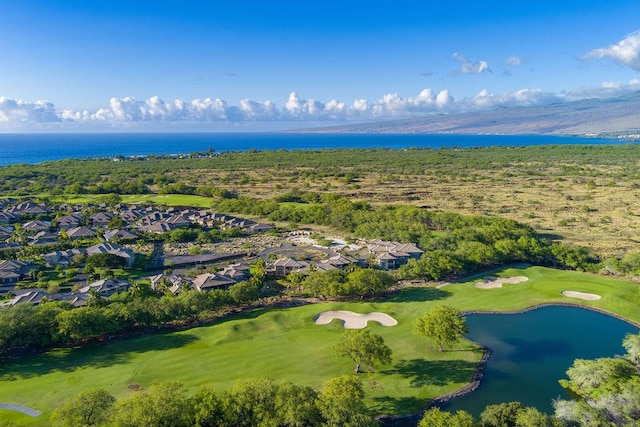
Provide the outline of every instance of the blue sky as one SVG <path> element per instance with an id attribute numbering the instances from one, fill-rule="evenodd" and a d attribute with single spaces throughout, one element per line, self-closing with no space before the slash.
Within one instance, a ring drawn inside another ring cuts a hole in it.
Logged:
<path id="1" fill-rule="evenodd" d="M 640 4 L 637 0 L 577 1 L 412 1 L 232 1 L 8 0 L 0 2 L 0 131 L 129 128 L 155 129 L 196 127 L 214 130 L 253 130 L 335 124 L 568 101 L 581 98 L 614 96 L 640 90 Z"/>

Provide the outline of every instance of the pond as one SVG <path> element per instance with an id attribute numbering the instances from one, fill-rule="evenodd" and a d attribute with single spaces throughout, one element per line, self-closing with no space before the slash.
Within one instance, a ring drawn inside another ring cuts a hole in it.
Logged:
<path id="1" fill-rule="evenodd" d="M 480 387 L 470 394 L 453 400 L 442 408 L 450 411 L 465 410 L 477 417 L 487 405 L 518 400 L 527 406 L 532 406 L 549 414 L 553 413 L 552 401 L 557 398 L 570 399 L 568 394 L 557 381 L 566 377 L 566 371 L 577 358 L 589 359 L 619 355 L 625 352 L 621 343 L 626 333 L 638 333 L 638 328 L 614 317 L 581 308 L 561 306 L 550 306 L 518 314 L 467 314 L 468 338 L 492 349 Z"/>

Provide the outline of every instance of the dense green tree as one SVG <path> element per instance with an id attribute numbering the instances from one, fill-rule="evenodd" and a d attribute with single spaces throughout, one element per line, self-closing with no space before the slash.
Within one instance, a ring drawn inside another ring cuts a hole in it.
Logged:
<path id="1" fill-rule="evenodd" d="M 595 360 L 581 359 L 576 359 L 573 364 L 567 371 L 568 380 L 560 380 L 561 385 L 581 397 L 587 399 L 597 399 L 599 395 L 611 392 L 618 392 L 621 385 L 627 380 L 637 376 L 637 372 L 634 365 L 625 359 L 619 358 L 600 358 Z"/>
<path id="2" fill-rule="evenodd" d="M 69 342 L 78 342 L 87 339 L 94 338 L 112 331 L 109 320 L 104 313 L 99 307 L 91 307 L 87 306 L 61 312 L 56 315 L 56 319 L 59 329 L 59 334 Z"/>
<path id="3" fill-rule="evenodd" d="M 526 407 L 517 412 L 515 423 L 515 427 L 561 427 L 566 424 L 559 419 L 548 415 L 532 407 Z"/>
<path id="4" fill-rule="evenodd" d="M 278 419 L 275 409 L 275 403 L 278 386 L 271 380 L 265 379 L 254 379 L 250 380 L 243 380 L 237 383 L 231 390 L 224 394 L 223 399 L 224 414 L 227 425 L 232 425 L 241 427 L 264 426 L 277 425 Z"/>
<path id="5" fill-rule="evenodd" d="M 463 270 L 463 264 L 456 254 L 447 250 L 438 249 L 427 252 L 421 256 L 420 260 L 411 259 L 404 265 L 398 269 L 398 273 L 401 278 L 406 279 L 440 280 L 449 275 L 455 274 Z"/>
<path id="6" fill-rule="evenodd" d="M 257 285 L 248 281 L 244 281 L 235 284 L 230 287 L 228 291 L 231 299 L 238 304 L 247 304 L 257 300 L 259 297 L 259 289 Z"/>
<path id="7" fill-rule="evenodd" d="M 126 265 L 126 259 L 117 255 L 109 253 L 96 253 L 98 254 L 93 254 L 86 257 L 85 264 L 86 267 L 91 266 L 95 268 L 106 268 L 115 269 L 124 268 Z"/>
<path id="8" fill-rule="evenodd" d="M 638 335 L 627 335 L 624 341 L 628 353 L 626 358 L 603 358 L 592 360 L 577 359 L 567 372 L 568 380 L 560 380 L 561 385 L 569 389 L 578 398 L 574 400 L 558 400 L 554 402 L 555 415 L 559 419 L 571 425 L 606 427 L 610 426 L 623 427 L 637 427 L 640 419 L 640 379 L 634 358 L 635 348 Z"/>
<path id="9" fill-rule="evenodd" d="M 279 420 L 280 425 L 291 427 L 300 427 L 320 425 L 322 421 L 322 416 L 317 403 L 318 393 L 310 387 L 299 386 L 286 382 L 279 385 L 275 399 L 275 412 Z"/>
<path id="10" fill-rule="evenodd" d="M 626 356 L 636 367 L 640 374 L 640 334 L 627 334 L 623 341 L 623 346 L 627 352 Z"/>
<path id="11" fill-rule="evenodd" d="M 325 421 L 323 425 L 327 427 L 367 427 L 375 425 L 368 413 L 363 402 L 364 394 L 363 386 L 358 377 L 349 375 L 331 379 L 324 383 L 323 389 L 318 398 L 318 406 Z"/>
<path id="12" fill-rule="evenodd" d="M 397 282 L 389 273 L 379 270 L 359 268 L 347 275 L 347 281 L 344 287 L 344 293 L 350 295 L 373 295 L 378 294 L 387 290 Z"/>
<path id="13" fill-rule="evenodd" d="M 414 325 L 414 332 L 419 335 L 424 337 L 433 342 L 438 346 L 440 352 L 443 352 L 443 346 L 449 344 L 453 344 L 463 337 L 467 330 L 465 319 L 461 317 L 459 311 L 452 307 L 446 305 L 442 305 L 435 308 L 421 317 L 417 319 Z"/>
<path id="14" fill-rule="evenodd" d="M 488 405 L 480 415 L 481 423 L 481 427 L 515 427 L 518 414 L 526 408 L 519 402 L 508 402 L 506 403 Z"/>
<path id="15" fill-rule="evenodd" d="M 473 427 L 476 425 L 472 416 L 468 413 L 464 411 L 458 411 L 454 414 L 450 412 L 443 411 L 436 407 L 437 408 L 432 408 L 425 412 L 419 422 L 418 427 Z"/>
<path id="16" fill-rule="evenodd" d="M 363 367 L 373 370 L 375 364 L 380 363 L 384 365 L 390 364 L 392 351 L 385 343 L 383 337 L 372 333 L 368 330 L 360 329 L 358 330 L 348 330 L 344 332 L 339 341 L 334 347 L 335 352 L 339 355 L 348 357 L 355 362 L 356 366 L 354 370 L 356 374 L 360 372 L 360 368 Z"/>
<path id="17" fill-rule="evenodd" d="M 94 426 L 106 424 L 111 415 L 110 412 L 116 400 L 113 396 L 103 389 L 87 389 L 68 399 L 54 410 L 49 420 L 53 426 L 67 427 L 88 426 Z"/>
<path id="18" fill-rule="evenodd" d="M 192 427 L 194 418 L 194 409 L 190 403 L 181 384 L 173 382 L 151 384 L 150 390 L 136 392 L 132 396 L 117 401 L 115 405 L 112 419 L 114 426 L 123 427 L 153 426 L 158 427 Z"/>
<path id="19" fill-rule="evenodd" d="M 193 409 L 194 416 L 193 423 L 195 427 L 225 427 L 223 401 L 217 392 L 209 387 L 203 387 L 194 395 L 189 400 L 189 404 Z"/>

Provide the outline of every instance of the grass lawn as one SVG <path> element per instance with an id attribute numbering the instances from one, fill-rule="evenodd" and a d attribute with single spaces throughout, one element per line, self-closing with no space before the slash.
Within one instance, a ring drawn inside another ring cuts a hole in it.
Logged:
<path id="1" fill-rule="evenodd" d="M 260 309 L 191 330 L 113 342 L 103 346 L 80 349 L 64 349 L 3 364 L 0 368 L 0 402 L 26 405 L 44 412 L 37 419 L 15 414 L 12 419 L 17 425 L 46 425 L 52 409 L 63 400 L 89 387 L 103 387 L 118 397 L 131 393 L 127 386 L 135 382 L 147 388 L 152 381 L 180 381 L 193 391 L 204 385 L 220 388 L 230 387 L 238 378 L 267 377 L 317 387 L 328 378 L 353 372 L 353 363 L 335 356 L 332 348 L 344 330 L 338 320 L 324 326 L 312 324 L 313 317 L 323 311 L 340 309 L 364 313 L 381 310 L 398 320 L 398 326 L 387 327 L 371 322 L 368 328 L 382 336 L 393 351 L 393 365 L 379 368 L 377 373 L 361 373 L 370 409 L 377 413 L 410 413 L 421 409 L 430 398 L 455 390 L 469 381 L 481 352 L 467 344 L 439 353 L 422 339 L 411 333 L 414 319 L 439 304 L 449 304 L 461 310 L 515 310 L 546 302 L 571 302 L 602 308 L 640 323 L 640 289 L 632 282 L 580 273 L 560 271 L 538 267 L 504 269 L 490 274 L 504 277 L 525 276 L 530 280 L 517 284 L 505 284 L 504 288 L 478 289 L 472 285 L 478 279 L 452 284 L 442 288 L 407 288 L 384 301 L 370 302 L 326 303 L 292 308 Z M 563 297 L 559 293 L 565 289 L 603 295 L 599 301 L 585 301 Z"/>
<path id="2" fill-rule="evenodd" d="M 122 195 L 122 203 L 129 204 L 136 204 L 153 203 L 158 205 L 177 206 L 185 206 L 205 208 L 210 208 L 212 203 L 213 198 L 194 195 L 172 194 L 142 194 L 140 195 Z M 106 196 L 103 194 L 85 194 L 81 195 L 66 195 L 51 197 L 54 202 L 59 203 L 63 202 L 72 204 L 91 203 L 99 203 L 99 200 Z"/>

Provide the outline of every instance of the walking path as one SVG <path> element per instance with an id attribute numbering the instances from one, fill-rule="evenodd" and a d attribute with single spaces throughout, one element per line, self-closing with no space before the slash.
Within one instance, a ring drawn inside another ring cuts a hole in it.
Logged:
<path id="1" fill-rule="evenodd" d="M 34 417 L 38 416 L 42 413 L 40 411 L 30 408 L 18 405 L 8 404 L 4 404 L 0 403 L 0 409 L 7 409 L 23 413 L 24 414 Z"/>

